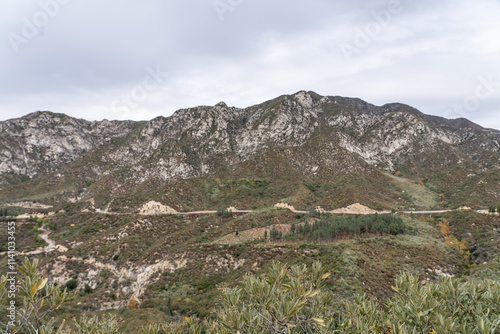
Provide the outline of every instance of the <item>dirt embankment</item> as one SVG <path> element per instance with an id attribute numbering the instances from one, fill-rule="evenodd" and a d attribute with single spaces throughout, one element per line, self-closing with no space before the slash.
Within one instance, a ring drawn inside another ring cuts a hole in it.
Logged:
<path id="1" fill-rule="evenodd" d="M 292 206 L 286 203 L 278 203 L 274 205 L 274 207 L 288 209 L 293 212 L 294 212 L 298 211 Z"/>
<path id="2" fill-rule="evenodd" d="M 151 202 L 146 203 L 139 209 L 139 213 L 143 215 L 152 215 L 171 214 L 177 214 L 178 212 L 174 209 L 168 206 L 166 206 L 158 202 L 153 201 L 149 201 Z"/>
<path id="3" fill-rule="evenodd" d="M 345 208 L 341 208 L 330 211 L 328 212 L 330 213 L 345 214 L 373 214 L 377 213 L 377 211 L 365 206 L 360 204 L 361 203 L 355 203 Z"/>
<path id="4" fill-rule="evenodd" d="M 318 206 L 314 210 L 318 211 L 322 213 L 343 214 L 374 214 L 379 211 L 374 210 L 359 203 L 355 203 L 344 208 L 340 208 L 328 211 Z M 293 212 L 300 212 L 290 205 L 286 203 L 279 203 L 274 205 L 275 207 L 288 209 Z"/>

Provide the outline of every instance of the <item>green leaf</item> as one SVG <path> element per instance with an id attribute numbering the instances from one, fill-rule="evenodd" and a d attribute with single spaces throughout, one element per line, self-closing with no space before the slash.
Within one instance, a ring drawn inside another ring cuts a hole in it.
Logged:
<path id="1" fill-rule="evenodd" d="M 322 327 L 326 327 L 324 320 L 319 318 L 312 318 L 312 320 L 313 320 L 319 325 Z"/>
<path id="2" fill-rule="evenodd" d="M 331 274 L 332 273 L 326 273 L 322 275 L 321 278 L 321 279 L 325 279 L 329 277 Z"/>
<path id="3" fill-rule="evenodd" d="M 37 284 L 38 284 L 37 290 L 39 291 L 39 290 L 43 289 L 43 288 L 46 284 L 48 280 L 48 278 L 42 278 L 44 279 L 40 279 Z"/>

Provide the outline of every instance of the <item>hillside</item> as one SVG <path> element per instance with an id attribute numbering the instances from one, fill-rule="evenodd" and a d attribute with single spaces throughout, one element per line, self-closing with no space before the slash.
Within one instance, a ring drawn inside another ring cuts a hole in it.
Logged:
<path id="1" fill-rule="evenodd" d="M 464 119 L 450 120 L 424 114 L 406 105 L 395 103 L 378 107 L 357 99 L 317 95 L 313 92 L 302 91 L 243 109 L 228 106 L 223 103 L 179 110 L 169 117 L 159 117 L 147 122 L 117 121 L 90 122 L 48 112 L 38 112 L 19 119 L 0 122 L 0 202 L 35 201 L 60 207 L 67 202 L 78 202 L 82 208 L 134 212 L 150 200 L 156 200 L 181 211 L 211 209 L 222 207 L 253 208 L 286 202 L 300 209 L 310 209 L 319 206 L 330 209 L 358 202 L 376 209 L 405 208 L 435 209 L 467 205 L 482 209 L 500 201 L 500 132 L 483 128 Z"/>

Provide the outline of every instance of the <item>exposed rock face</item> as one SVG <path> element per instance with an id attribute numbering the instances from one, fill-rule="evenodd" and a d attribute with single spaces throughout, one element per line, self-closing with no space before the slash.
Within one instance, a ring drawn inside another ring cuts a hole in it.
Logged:
<path id="1" fill-rule="evenodd" d="M 79 158 L 92 149 L 109 143 L 116 138 L 124 137 L 138 124 L 134 122 L 107 121 L 93 122 L 72 118 L 63 114 L 57 114 L 49 112 L 36 112 L 21 118 L 0 122 L 0 175 L 4 177 L 0 179 L 0 185 L 5 183 L 5 176 L 10 174 L 14 177 L 23 177 L 30 178 L 59 169 L 62 165 L 67 164 Z"/>
<path id="2" fill-rule="evenodd" d="M 170 117 L 158 117 L 148 122 L 116 121 L 90 122 L 48 112 L 39 112 L 17 119 L 0 122 L 0 186 L 18 182 L 24 178 L 34 178 L 49 173 L 49 183 L 54 187 L 64 184 L 66 188 L 79 188 L 72 196 L 77 200 L 86 196 L 86 183 L 100 182 L 100 188 L 87 196 L 91 197 L 104 190 L 112 198 L 145 183 L 163 186 L 172 181 L 205 176 L 249 160 L 268 150 L 285 149 L 280 154 L 307 177 L 315 177 L 326 171 L 368 173 L 367 165 L 388 171 L 394 171 L 401 168 L 414 175 L 431 175 L 461 163 L 470 175 L 500 168 L 500 132 L 483 128 L 466 120 L 451 120 L 422 114 L 418 110 L 402 104 L 390 104 L 378 107 L 357 99 L 320 96 L 312 92 L 301 91 L 293 95 L 282 96 L 262 104 L 242 109 L 220 103 L 213 107 L 205 106 L 179 110 Z M 69 174 L 76 181 L 67 187 Z M 367 162 L 366 166 L 359 164 L 360 160 Z"/>

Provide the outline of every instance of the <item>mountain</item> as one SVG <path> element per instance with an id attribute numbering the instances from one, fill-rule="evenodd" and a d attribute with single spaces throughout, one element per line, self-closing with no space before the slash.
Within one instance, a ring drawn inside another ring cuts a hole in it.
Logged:
<path id="1" fill-rule="evenodd" d="M 243 109 L 228 106 L 222 102 L 214 106 L 203 106 L 179 110 L 169 117 L 158 117 L 148 122 L 112 121 L 91 122 L 49 112 L 37 112 L 21 118 L 0 122 L 0 202 L 31 200 L 58 205 L 67 202 L 78 202 L 82 208 L 107 208 L 114 211 L 133 212 L 150 200 L 156 200 L 179 210 L 213 209 L 219 207 L 255 208 L 283 201 L 303 209 L 311 209 L 318 205 L 329 209 L 358 202 L 374 208 L 432 208 L 468 206 L 483 207 L 500 201 L 500 131 L 485 129 L 465 119 L 450 120 L 424 114 L 412 107 L 398 103 L 376 106 L 358 99 L 333 96 L 321 96 L 313 92 L 301 91 Z"/>
<path id="2" fill-rule="evenodd" d="M 21 210 L 33 214 L 56 212 L 43 217 L 18 217 L 14 227 L 18 260 L 25 256 L 39 258 L 41 275 L 70 290 L 67 302 L 54 313 L 59 322 L 84 314 L 102 316 L 104 310 L 117 316 L 121 333 L 140 333 L 144 324 L 168 322 L 188 316 L 211 319 L 224 287 L 235 287 L 248 273 L 265 274 L 272 262 L 312 265 L 316 261 L 322 262 L 330 273 L 325 288 L 335 293 L 335 309 L 362 291 L 381 305 L 393 292 L 394 281 L 401 271 L 416 274 L 421 281 L 431 281 L 444 276 L 498 279 L 500 275 L 500 217 L 462 209 L 443 213 L 429 214 L 360 215 L 350 216 L 294 212 L 273 205 L 282 201 L 305 211 L 320 206 L 328 210 L 357 203 L 376 209 L 451 209 L 466 205 L 479 209 L 500 203 L 500 131 L 483 128 L 465 119 L 452 120 L 426 115 L 407 105 L 396 103 L 376 107 L 359 99 L 325 96 L 303 91 L 243 109 L 230 107 L 223 103 L 180 110 L 171 116 L 143 122 L 121 121 L 90 122 L 51 112 L 40 112 L 0 123 L 0 206 L 2 215 Z M 152 200 L 179 211 L 212 210 L 230 207 L 253 210 L 249 213 L 238 212 L 158 214 L 142 209 L 160 207 Z M 335 237 L 318 239 L 306 233 L 315 226 L 325 233 L 329 219 L 336 219 L 343 228 Z M 0 252 L 8 252 L 12 235 L 10 224 L 0 223 Z M 353 220 L 380 227 L 387 217 L 386 230 L 353 229 Z M 7 255 L 0 258 L 0 277 L 8 270 Z M 6 307 L 0 309 L 0 317 L 7 317 Z M 404 225 L 399 234 L 388 232 Z M 38 248 L 49 244 L 44 252 Z"/>

